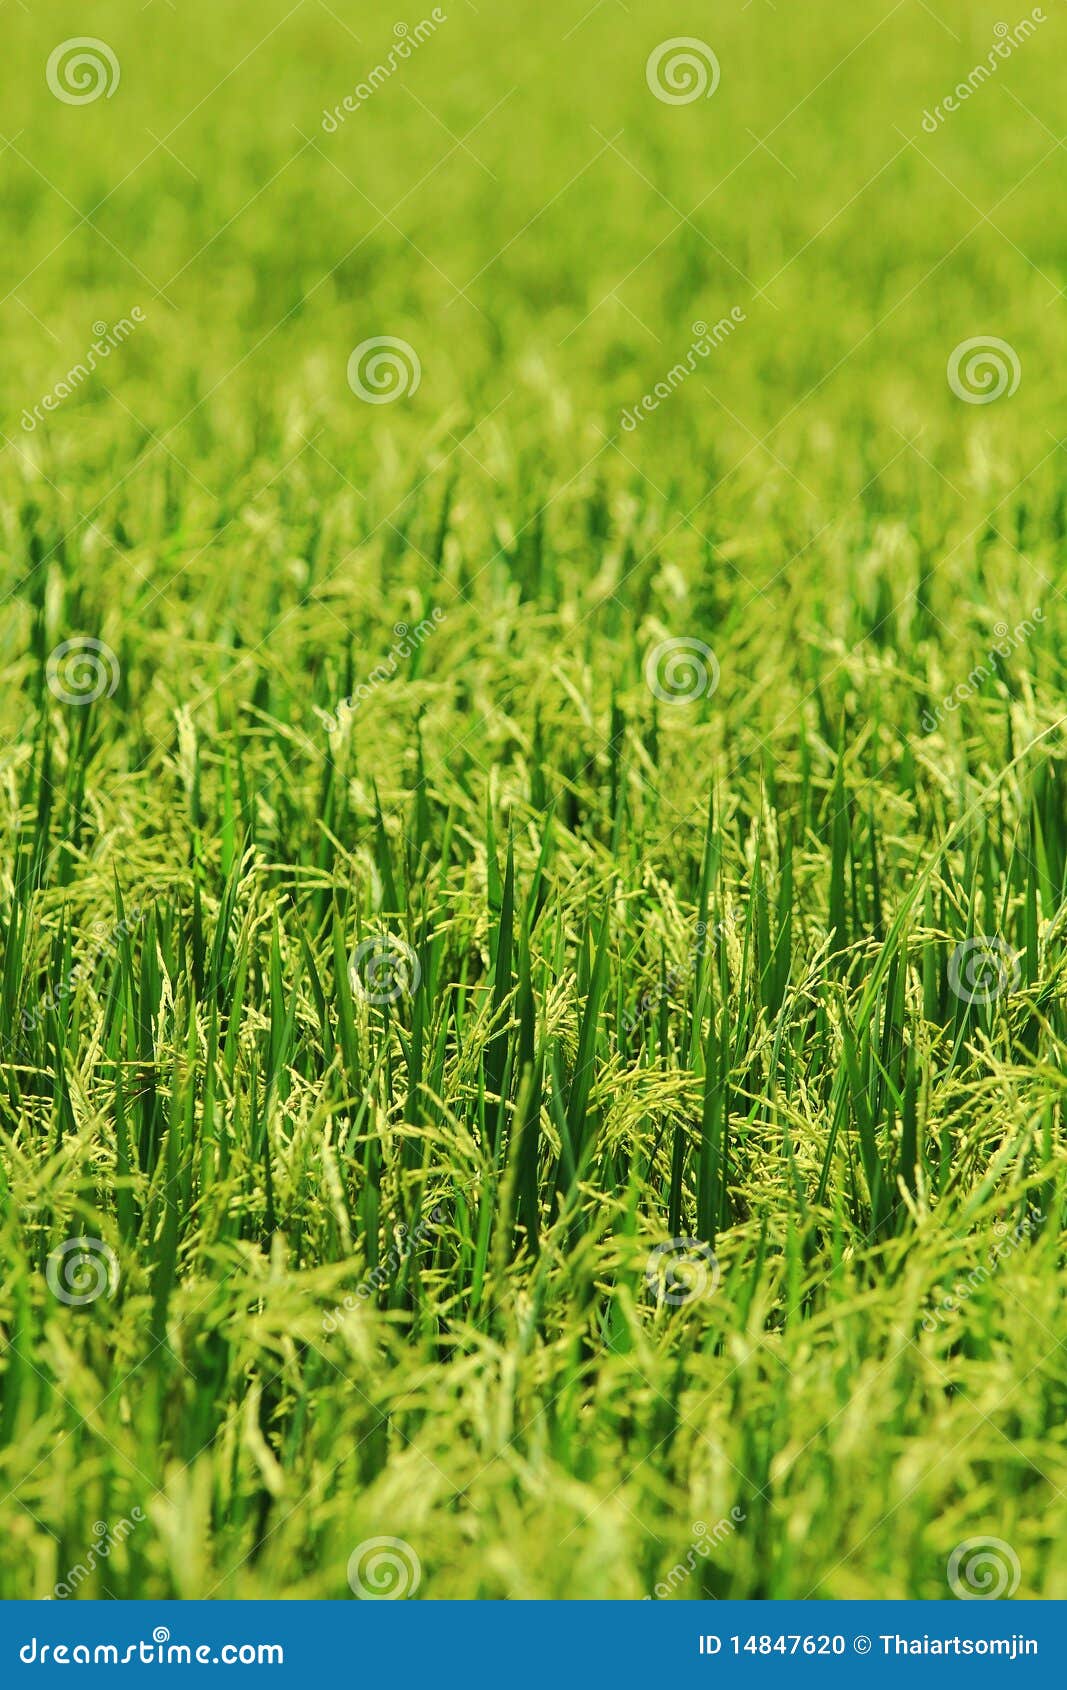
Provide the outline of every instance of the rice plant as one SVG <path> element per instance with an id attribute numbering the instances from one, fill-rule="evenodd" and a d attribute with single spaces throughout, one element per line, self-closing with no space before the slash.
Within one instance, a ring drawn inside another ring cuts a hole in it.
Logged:
<path id="1" fill-rule="evenodd" d="M 341 0 L 140 13 L 105 3 L 80 72 L 63 53 L 86 24 L 59 3 L 8 16 L 10 47 L 0 625 L 0 1596 L 70 1597 L 761 1598 L 960 1595 L 960 1548 L 992 1538 L 1004 1594 L 1065 1595 L 1063 1269 L 1067 828 L 1062 391 L 1065 251 L 1054 196 L 1061 8 L 1006 36 L 972 6 L 734 7 L 698 24 L 652 5 L 438 10 L 403 24 Z"/>

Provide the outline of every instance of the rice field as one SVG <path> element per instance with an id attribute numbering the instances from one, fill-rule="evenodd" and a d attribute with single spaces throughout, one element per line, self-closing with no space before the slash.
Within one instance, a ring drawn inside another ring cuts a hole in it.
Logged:
<path id="1" fill-rule="evenodd" d="M 1061 3 L 1011 15 L 959 0 L 725 4 L 693 13 L 636 0 L 393 13 L 343 0 L 77 7 L 8 8 L 0 524 L 0 1595 L 9 1598 L 662 1599 L 1067 1596 L 1064 1282 L 1067 848 L 1065 363 Z"/>

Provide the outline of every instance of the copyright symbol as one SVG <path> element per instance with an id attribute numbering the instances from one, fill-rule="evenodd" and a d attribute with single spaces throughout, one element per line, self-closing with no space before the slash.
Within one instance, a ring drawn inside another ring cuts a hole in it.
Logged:
<path id="1" fill-rule="evenodd" d="M 872 1645 L 871 1639 L 867 1636 L 862 1634 L 856 1636 L 853 1641 L 853 1646 L 854 1650 L 857 1654 L 864 1655 L 870 1652 Z"/>

